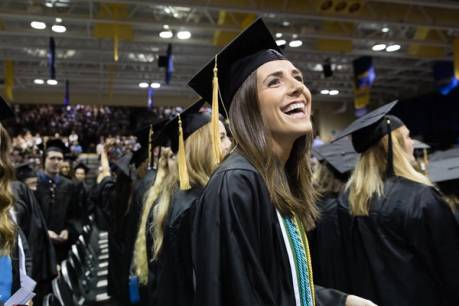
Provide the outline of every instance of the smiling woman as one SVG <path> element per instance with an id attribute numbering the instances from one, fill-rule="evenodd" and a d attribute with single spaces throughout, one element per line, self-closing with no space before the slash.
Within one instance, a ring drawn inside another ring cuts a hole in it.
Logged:
<path id="1" fill-rule="evenodd" d="M 263 22 L 260 18 L 222 51 L 190 81 L 189 85 L 208 102 L 219 95 L 209 87 L 211 83 L 220 85 L 220 105 L 229 111 L 230 128 L 236 144 L 235 150 L 224 160 L 211 177 L 196 207 L 192 237 L 193 263 L 195 270 L 196 289 L 194 305 L 206 306 L 233 305 L 245 306 L 252 305 L 288 306 L 339 305 L 375 305 L 370 302 L 338 291 L 314 286 L 306 231 L 314 226 L 318 213 L 314 204 L 315 193 L 312 187 L 309 157 L 312 136 L 311 111 L 311 94 L 303 83 L 301 72 L 283 55 Z"/>

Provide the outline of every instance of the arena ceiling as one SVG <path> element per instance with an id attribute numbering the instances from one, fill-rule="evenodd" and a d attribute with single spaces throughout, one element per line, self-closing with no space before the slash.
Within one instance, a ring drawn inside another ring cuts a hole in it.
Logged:
<path id="1" fill-rule="evenodd" d="M 315 95 L 315 101 L 353 102 L 353 60 L 364 55 L 372 55 L 376 73 L 376 80 L 372 92 L 372 103 L 382 103 L 397 98 L 405 98 L 433 90 L 432 63 L 438 60 L 451 60 L 453 39 L 459 35 L 459 1 L 405 0 L 346 0 L 175 0 L 169 1 L 124 0 L 0 0 L 0 60 L 14 62 L 14 101 L 25 103 L 45 102 L 48 96 L 60 96 L 64 92 L 65 80 L 69 81 L 71 95 L 96 96 L 107 102 L 119 95 L 145 98 L 147 89 L 138 87 L 140 82 L 160 83 L 162 87 L 155 89 L 155 100 L 172 98 L 192 100 L 195 94 L 186 86 L 187 80 L 223 46 L 257 17 L 263 17 L 273 34 L 286 42 L 286 55 L 304 72 L 306 84 Z M 174 72 L 169 86 L 164 83 L 164 68 L 158 68 L 158 57 L 165 54 L 169 43 L 173 44 Z M 49 78 L 47 53 L 50 37 L 54 37 L 56 44 L 56 79 L 59 83 L 53 86 L 45 83 Z M 322 68 L 328 60 L 333 69 L 333 77 L 324 77 Z M 382 44 L 392 46 L 393 52 L 373 50 L 373 46 Z M 35 29 L 30 26 L 33 21 L 45 23 L 46 29 Z M 188 39 L 178 39 L 179 31 L 188 31 L 192 36 Z M 337 95 L 319 94 L 324 89 L 340 91 Z M 160 32 L 170 31 L 171 38 L 160 38 Z M 302 46 L 290 47 L 290 42 L 300 40 Z M 36 84 L 36 79 L 44 80 L 44 84 Z M 118 61 L 113 57 L 118 52 Z"/>

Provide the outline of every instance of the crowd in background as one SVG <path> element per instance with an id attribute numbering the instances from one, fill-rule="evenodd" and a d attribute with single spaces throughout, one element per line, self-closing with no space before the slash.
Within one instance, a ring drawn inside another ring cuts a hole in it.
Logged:
<path id="1" fill-rule="evenodd" d="M 40 165 L 40 155 L 43 149 L 43 144 L 50 138 L 59 138 L 64 142 L 69 150 L 67 157 L 74 160 L 82 153 L 96 153 L 101 143 L 110 143 L 109 158 L 113 160 L 118 158 L 128 151 L 137 149 L 138 145 L 134 134 L 148 122 L 170 117 L 181 111 L 181 107 L 154 107 L 147 111 L 137 108 L 80 105 L 72 106 L 30 105 L 14 105 L 15 117 L 9 120 L 6 125 L 11 136 L 13 149 L 12 160 L 14 164 L 20 164 L 26 162 L 33 162 Z"/>

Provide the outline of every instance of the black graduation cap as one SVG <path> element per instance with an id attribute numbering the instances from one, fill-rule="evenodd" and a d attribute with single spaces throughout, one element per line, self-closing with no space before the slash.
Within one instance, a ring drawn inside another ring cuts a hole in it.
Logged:
<path id="1" fill-rule="evenodd" d="M 430 155 L 430 161 L 437 161 L 446 159 L 451 158 L 459 157 L 459 148 L 453 148 L 448 150 L 442 151 L 438 151 Z"/>
<path id="2" fill-rule="evenodd" d="M 116 167 L 119 171 L 128 177 L 130 177 L 130 162 L 132 158 L 132 154 L 133 153 L 129 152 L 127 153 L 126 153 L 122 156 L 116 160 L 112 162 Z"/>
<path id="3" fill-rule="evenodd" d="M 37 171 L 32 167 L 32 163 L 30 162 L 26 162 L 15 166 L 16 177 L 18 180 L 23 182 L 25 180 L 29 178 L 37 177 Z"/>
<path id="4" fill-rule="evenodd" d="M 82 169 L 86 172 L 84 173 L 88 173 L 90 170 L 90 169 L 85 163 L 81 162 L 78 163 L 78 164 L 74 166 L 74 170 L 76 171 L 78 169 Z"/>
<path id="5" fill-rule="evenodd" d="M 341 174 L 345 174 L 353 170 L 357 162 L 359 155 L 353 148 L 351 141 L 347 138 L 343 138 L 336 142 L 330 143 L 315 147 L 313 151 L 315 155 L 319 161 L 325 161 L 336 171 Z"/>
<path id="6" fill-rule="evenodd" d="M 352 136 L 352 144 L 356 152 L 360 153 L 364 152 L 374 145 L 377 144 L 380 139 L 386 135 L 389 135 L 387 163 L 387 176 L 389 177 L 394 175 L 393 165 L 392 158 L 393 160 L 391 131 L 404 125 L 404 123 L 398 118 L 388 114 L 399 101 L 395 101 L 382 106 L 363 116 L 358 119 L 340 133 L 337 136 L 333 142 L 350 135 Z"/>
<path id="7" fill-rule="evenodd" d="M 69 150 L 62 140 L 55 138 L 57 139 L 51 139 L 46 142 L 45 150 L 45 154 L 49 152 L 54 151 L 60 152 L 65 155 L 69 153 Z"/>
<path id="8" fill-rule="evenodd" d="M 14 112 L 13 111 L 7 102 L 0 96 L 0 120 L 4 120 L 10 118 L 14 116 Z"/>
<path id="9" fill-rule="evenodd" d="M 430 149 L 431 147 L 431 146 L 427 144 L 416 139 L 413 139 L 413 148 L 416 149 Z"/>
<path id="10" fill-rule="evenodd" d="M 169 120 L 167 119 L 158 119 L 160 120 L 155 120 L 149 123 L 144 127 L 140 129 L 134 133 L 137 138 L 137 142 L 142 146 L 134 152 L 130 163 L 134 163 L 137 168 L 144 160 L 149 159 L 149 169 L 152 165 L 152 160 L 151 155 L 152 145 L 160 145 L 153 141 L 155 137 Z"/>
<path id="11" fill-rule="evenodd" d="M 432 182 L 437 183 L 446 182 L 448 181 L 459 180 L 459 156 L 454 158 L 448 158 L 448 159 L 430 162 L 428 168 L 428 175 Z"/>
<path id="12" fill-rule="evenodd" d="M 200 99 L 168 122 L 161 131 L 159 138 L 159 142 L 170 142 L 172 151 L 177 155 L 177 162 L 179 175 L 180 187 L 181 190 L 186 190 L 191 188 L 189 181 L 188 172 L 186 162 L 186 158 L 184 141 L 191 135 L 206 124 L 210 123 L 212 118 L 208 112 L 199 112 L 205 102 L 203 99 Z"/>
<path id="13" fill-rule="evenodd" d="M 177 155 L 179 148 L 179 119 L 181 122 L 183 133 L 183 139 L 184 141 L 192 134 L 200 128 L 211 121 L 211 114 L 208 112 L 200 112 L 202 106 L 206 103 L 202 98 L 194 103 L 189 107 L 173 118 L 166 124 L 160 132 L 156 140 L 163 143 L 170 143 L 171 150 Z"/>
<path id="14" fill-rule="evenodd" d="M 284 60 L 285 58 L 265 24 L 261 18 L 259 18 L 238 36 L 220 52 L 207 64 L 189 81 L 188 85 L 207 101 L 214 102 L 213 93 L 214 68 L 218 69 L 217 75 L 218 79 L 219 90 L 223 104 L 228 110 L 233 97 L 236 92 L 251 73 L 265 63 L 275 60 Z M 214 105 L 212 111 L 214 112 Z"/>

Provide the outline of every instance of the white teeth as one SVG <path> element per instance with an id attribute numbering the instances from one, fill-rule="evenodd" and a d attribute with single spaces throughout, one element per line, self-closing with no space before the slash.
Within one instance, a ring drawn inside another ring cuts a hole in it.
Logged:
<path id="1" fill-rule="evenodd" d="M 287 113 L 294 110 L 301 109 L 299 110 L 304 110 L 304 103 L 300 102 L 296 103 L 293 103 L 287 106 L 283 111 L 285 113 Z"/>

